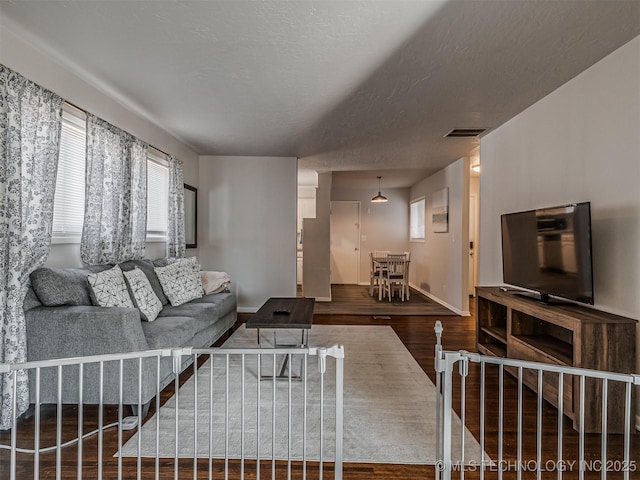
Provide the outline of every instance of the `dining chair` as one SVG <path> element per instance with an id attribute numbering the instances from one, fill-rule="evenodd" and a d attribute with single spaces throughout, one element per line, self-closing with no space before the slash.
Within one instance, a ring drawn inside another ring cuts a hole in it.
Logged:
<path id="1" fill-rule="evenodd" d="M 374 251 L 373 253 L 373 257 L 376 258 L 387 258 L 390 253 L 389 249 L 384 251 Z"/>
<path id="2" fill-rule="evenodd" d="M 409 276 L 409 266 L 407 263 L 406 274 L 406 297 L 408 301 L 410 298 Z M 410 262 L 411 256 L 411 252 L 407 251 L 405 252 L 404 252 L 407 262 Z"/>
<path id="3" fill-rule="evenodd" d="M 373 296 L 376 287 L 380 291 L 382 280 L 382 270 L 378 264 L 373 261 L 374 256 L 373 252 L 369 252 L 370 270 L 370 296 Z"/>
<path id="4" fill-rule="evenodd" d="M 408 270 L 410 262 L 404 259 L 399 258 L 397 259 L 389 259 L 387 262 L 387 269 L 382 272 L 382 295 L 387 294 L 390 303 L 392 299 L 394 287 L 399 287 L 399 295 L 402 301 L 404 301 L 406 297 L 408 300 Z"/>

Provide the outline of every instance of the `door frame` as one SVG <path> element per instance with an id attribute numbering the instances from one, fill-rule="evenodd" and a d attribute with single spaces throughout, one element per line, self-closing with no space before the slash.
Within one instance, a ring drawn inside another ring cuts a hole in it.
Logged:
<path id="1" fill-rule="evenodd" d="M 357 200 L 330 200 L 330 227 L 332 223 L 333 209 L 333 205 L 338 203 L 343 204 L 356 204 L 358 208 L 357 221 L 357 253 L 358 251 L 356 266 L 356 285 L 360 285 L 360 277 L 361 255 L 361 238 L 360 234 L 361 230 L 361 202 Z M 331 257 L 332 241 L 332 229 L 330 228 L 330 255 Z M 330 269 L 330 283 L 332 274 Z"/>
<path id="2" fill-rule="evenodd" d="M 475 297 L 475 287 L 478 283 L 478 271 L 479 263 L 478 255 L 479 247 L 478 249 L 479 226 L 479 202 L 480 198 L 478 193 L 469 193 L 469 204 L 474 200 L 474 212 L 469 207 L 469 219 L 473 218 L 474 224 L 473 243 L 474 241 L 473 252 L 473 256 L 470 260 L 470 267 L 473 267 L 473 273 L 471 272 L 471 268 L 469 268 L 468 278 L 469 290 L 469 297 Z"/>

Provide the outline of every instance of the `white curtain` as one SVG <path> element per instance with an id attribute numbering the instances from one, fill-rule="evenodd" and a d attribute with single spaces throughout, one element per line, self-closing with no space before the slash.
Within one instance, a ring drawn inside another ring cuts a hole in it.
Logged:
<path id="1" fill-rule="evenodd" d="M 186 249 L 185 232 L 184 195 L 183 162 L 172 156 L 169 159 L 169 201 L 168 216 L 167 239 L 167 257 L 184 257 Z"/>
<path id="2" fill-rule="evenodd" d="M 54 195 L 59 149 L 63 100 L 53 93 L 40 87 L 0 63 L 0 348 L 0 364 L 21 363 L 27 361 L 26 334 L 25 318 L 22 306 L 29 283 L 29 274 L 45 262 L 50 247 Z M 15 373 L 17 386 L 15 399 L 13 395 L 13 374 L 0 374 L 0 429 L 12 428 L 14 414 L 19 416 L 29 407 L 28 374 L 22 369 Z"/>
<path id="3" fill-rule="evenodd" d="M 146 240 L 147 158 L 148 146 L 136 138 L 88 112 L 87 117 L 86 180 L 85 215 L 81 243 L 81 260 L 87 265 L 115 263 L 144 257 Z"/>

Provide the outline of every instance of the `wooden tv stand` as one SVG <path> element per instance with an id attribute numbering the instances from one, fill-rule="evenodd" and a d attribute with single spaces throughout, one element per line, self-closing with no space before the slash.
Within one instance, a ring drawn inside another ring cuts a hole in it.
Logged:
<path id="1" fill-rule="evenodd" d="M 554 305 L 545 305 L 533 299 L 518 296 L 516 290 L 503 291 L 498 287 L 477 287 L 476 314 L 477 349 L 482 354 L 575 367 L 626 373 L 634 373 L 636 349 L 636 320 L 619 316 L 572 304 Z M 599 432 L 601 428 L 601 382 L 587 379 L 585 383 L 585 432 Z M 608 432 L 615 433 L 624 433 L 624 387 L 617 382 L 609 382 L 608 411 Z M 573 422 L 574 429 L 579 430 L 579 378 L 566 375 L 564 382 L 563 408 L 565 413 Z M 543 397 L 557 408 L 558 374 L 544 373 L 543 378 Z M 537 373 L 524 370 L 523 381 L 531 390 L 537 391 Z"/>

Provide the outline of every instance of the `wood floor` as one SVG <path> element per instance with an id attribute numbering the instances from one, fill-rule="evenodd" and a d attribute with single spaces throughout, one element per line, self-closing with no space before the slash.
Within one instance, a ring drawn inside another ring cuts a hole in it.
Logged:
<path id="1" fill-rule="evenodd" d="M 435 381 L 433 366 L 435 339 L 433 328 L 438 319 L 444 326 L 444 347 L 448 350 L 475 350 L 475 317 L 441 316 L 393 316 L 388 319 L 377 319 L 364 315 L 330 315 L 316 314 L 313 322 L 317 324 L 363 324 L 390 325 L 404 344 L 431 379 Z M 567 464 L 557 465 L 557 417 L 555 408 L 545 404 L 543 416 L 542 461 L 542 479 L 558 479 L 558 465 L 565 470 L 561 479 L 579 479 L 577 465 L 573 463 L 578 457 L 579 437 L 568 420 L 564 419 L 563 456 Z M 501 478 L 496 467 L 490 468 L 483 477 L 489 479 L 518 479 L 515 468 L 517 437 L 516 432 L 517 384 L 508 374 L 505 378 L 504 455 L 508 462 L 503 465 Z M 355 480 L 435 478 L 435 467 L 418 465 L 355 464 L 347 462 L 344 466 L 344 478 Z M 495 461 L 498 451 L 497 433 L 498 417 L 497 373 L 489 371 L 487 375 L 487 420 L 486 451 Z M 536 397 L 531 391 L 524 389 L 524 435 L 523 460 L 536 460 Z M 472 365 L 466 386 L 467 394 L 467 425 L 475 437 L 479 439 L 479 370 Z M 118 462 L 112 456 L 118 445 L 116 430 L 112 429 L 104 434 L 103 478 L 117 478 Z M 597 468 L 601 447 L 599 435 L 587 435 L 585 441 L 588 470 L 583 478 L 603 478 Z M 607 439 L 611 470 L 606 479 L 623 479 L 619 462 L 622 458 L 622 435 L 609 435 Z M 98 478 L 97 463 L 97 440 L 95 436 L 84 442 L 83 478 L 91 479 Z M 60 479 L 79 479 L 77 469 L 77 448 L 72 446 L 61 450 Z M 56 451 L 40 456 L 39 479 L 56 478 Z M 55 413 L 45 413 L 41 437 L 41 445 L 56 444 Z M 33 479 L 33 455 L 17 454 L 17 479 Z M 18 429 L 18 446 L 33 448 L 33 420 L 22 420 Z M 65 407 L 62 438 L 73 438 L 77 428 L 74 418 L 77 413 L 75 407 Z M 633 469 L 640 469 L 640 435 L 632 435 L 631 453 Z M 140 463 L 141 479 L 154 478 L 155 464 L 154 459 L 145 459 Z M 136 478 L 138 464 L 135 459 L 123 459 L 123 478 Z M 160 478 L 173 478 L 174 466 L 172 459 L 160 459 Z M 9 452 L 0 449 L 0 480 L 8 479 Z M 85 410 L 84 423 L 86 432 L 96 427 L 96 410 L 90 407 Z M 180 478 L 193 478 L 193 460 L 180 460 Z M 198 460 L 198 478 L 210 478 L 208 460 Z M 224 463 L 215 460 L 211 472 L 212 478 L 224 478 Z M 117 411 L 113 408 L 106 408 L 104 424 L 117 420 Z M 229 478 L 240 478 L 239 461 L 230 463 Z M 276 468 L 276 478 L 287 478 L 286 464 L 279 463 Z M 454 403 L 456 411 L 460 414 L 460 390 L 457 386 L 454 390 Z M 260 478 L 271 478 L 270 464 L 264 461 Z M 244 478 L 255 479 L 255 466 L 247 465 Z M 307 479 L 318 478 L 317 466 L 309 465 Z M 10 444 L 11 438 L 9 432 L 0 432 L 0 444 Z M 294 464 L 291 478 L 302 478 L 300 464 Z M 465 471 L 465 479 L 479 479 L 479 471 Z M 537 478 L 535 471 L 524 471 L 521 479 Z M 169 386 L 162 394 L 162 403 L 173 394 Z M 333 478 L 331 467 L 326 467 L 325 478 Z M 635 471 L 630 474 L 629 479 L 640 479 L 640 473 Z M 525 462 L 525 470 L 532 470 L 534 466 L 531 462 Z M 191 370 L 180 377 L 183 383 L 191 374 Z M 237 326 L 247 319 L 249 315 L 241 315 Z M 460 473 L 455 473 L 453 478 L 460 478 Z M 124 441 L 131 435 L 125 432 Z"/>
<path id="2" fill-rule="evenodd" d="M 388 297 L 379 301 L 377 296 L 372 297 L 369 293 L 369 287 L 360 285 L 332 285 L 331 291 L 332 297 L 332 302 L 316 302 L 315 313 L 333 315 L 368 315 L 375 316 L 390 315 L 395 316 L 400 315 L 404 316 L 415 315 L 423 316 L 436 315 L 445 316 L 456 314 L 413 289 L 411 291 L 409 299 L 403 301 L 396 295 L 389 302 Z"/>

